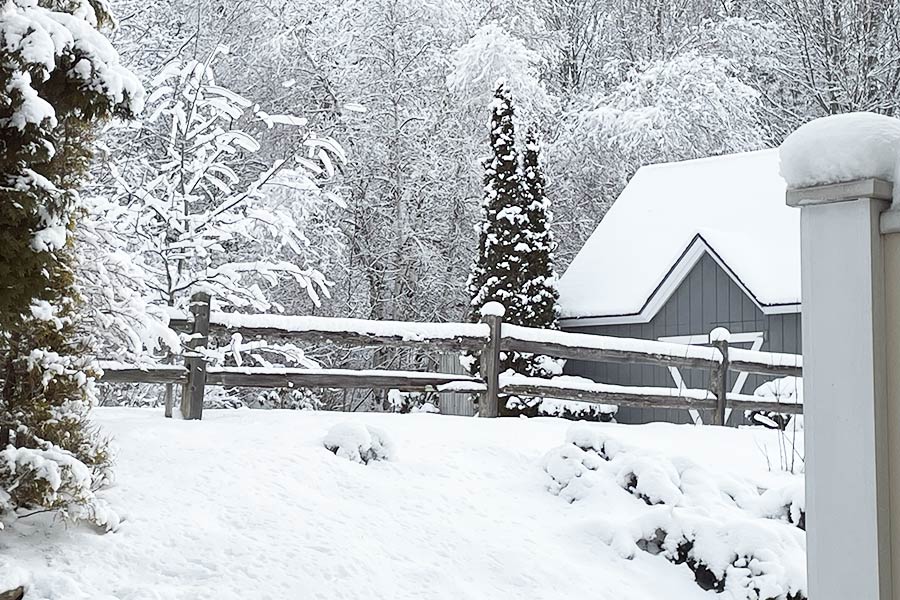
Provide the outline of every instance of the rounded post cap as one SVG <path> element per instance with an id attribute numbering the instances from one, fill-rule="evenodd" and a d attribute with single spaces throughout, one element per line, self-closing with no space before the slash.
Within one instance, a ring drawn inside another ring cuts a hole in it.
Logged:
<path id="1" fill-rule="evenodd" d="M 491 301 L 482 306 L 479 313 L 482 317 L 494 316 L 497 317 L 503 317 L 506 311 L 505 307 L 500 303 L 495 301 Z"/>
<path id="2" fill-rule="evenodd" d="M 711 331 L 709 335 L 709 339 L 710 343 L 723 342 L 729 342 L 731 334 L 729 330 L 723 327 L 717 327 Z"/>

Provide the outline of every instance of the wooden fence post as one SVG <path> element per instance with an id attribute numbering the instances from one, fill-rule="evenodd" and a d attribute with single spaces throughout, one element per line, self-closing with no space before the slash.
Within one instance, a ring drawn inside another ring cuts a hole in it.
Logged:
<path id="1" fill-rule="evenodd" d="M 167 418 L 173 418 L 174 396 L 174 384 L 169 383 L 165 385 L 164 398 L 164 416 Z M 166 360 L 167 363 L 172 363 L 174 359 L 172 352 L 169 350 Z"/>
<path id="2" fill-rule="evenodd" d="M 188 344 L 188 351 L 185 356 L 185 366 L 188 372 L 187 377 L 187 383 L 183 386 L 181 406 L 181 412 L 184 419 L 193 420 L 202 419 L 203 402 L 206 380 L 206 359 L 198 353 L 191 351 L 197 348 L 204 347 L 208 344 L 211 299 L 209 294 L 202 292 L 197 292 L 191 297 L 190 310 L 194 317 L 192 336 Z"/>
<path id="3" fill-rule="evenodd" d="M 165 384 L 164 401 L 164 416 L 167 418 L 172 418 L 173 414 L 174 398 L 174 384 L 168 383 L 170 384 Z"/>
<path id="4" fill-rule="evenodd" d="M 479 416 L 483 417 L 492 418 L 499 416 L 499 384 L 500 352 L 502 319 L 505 313 L 505 308 L 499 302 L 489 302 L 483 306 L 480 312 L 482 322 L 489 326 L 489 338 L 481 353 L 479 364 L 480 375 L 486 385 L 486 390 L 482 398 L 482 402 L 479 408 Z"/>
<path id="5" fill-rule="evenodd" d="M 712 386 L 717 399 L 714 422 L 715 425 L 724 426 L 726 422 L 727 394 L 728 390 L 729 355 L 728 352 L 730 333 L 727 329 L 720 327 L 714 329 L 709 335 L 710 343 L 719 350 L 722 356 L 722 362 L 714 371 Z"/>

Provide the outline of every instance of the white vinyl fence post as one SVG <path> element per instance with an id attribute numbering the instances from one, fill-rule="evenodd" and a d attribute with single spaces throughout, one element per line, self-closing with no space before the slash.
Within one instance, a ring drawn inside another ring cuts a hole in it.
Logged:
<path id="1" fill-rule="evenodd" d="M 892 184 L 874 178 L 839 184 L 787 191 L 787 204 L 801 208 L 802 323 L 805 448 L 808 597 L 815 600 L 845 600 L 849 598 L 892 600 L 891 518 L 888 371 L 897 371 L 899 367 L 888 368 L 887 338 L 896 334 L 900 313 L 896 300 L 886 309 L 886 281 L 895 288 L 900 280 L 900 257 L 887 257 L 880 222 L 892 194 Z M 890 429 L 900 429 L 895 413 Z"/>

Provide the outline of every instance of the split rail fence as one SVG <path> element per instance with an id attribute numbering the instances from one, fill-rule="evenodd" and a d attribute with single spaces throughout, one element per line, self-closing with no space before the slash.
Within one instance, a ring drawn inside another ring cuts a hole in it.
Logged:
<path id="1" fill-rule="evenodd" d="M 182 385 L 181 412 L 185 419 L 201 419 L 205 386 L 281 388 L 390 389 L 443 393 L 464 392 L 480 395 L 479 414 L 483 417 L 498 417 L 501 395 L 518 395 L 624 406 L 713 410 L 716 424 L 725 425 L 727 410 L 770 411 L 788 414 L 803 413 L 801 404 L 762 401 L 758 397 L 728 393 L 728 373 L 734 371 L 777 377 L 802 375 L 802 357 L 798 355 L 753 351 L 729 346 L 727 340 L 713 341 L 711 347 L 573 333 L 503 324 L 501 316 L 485 315 L 480 323 L 422 323 L 298 316 L 210 312 L 210 296 L 197 293 L 192 299 L 189 319 L 171 324 L 192 331 L 182 366 L 175 365 L 147 368 L 104 362 L 103 382 L 175 384 Z M 244 338 L 277 337 L 302 342 L 339 344 L 357 347 L 403 347 L 430 351 L 465 352 L 479 355 L 480 376 L 409 371 L 208 366 L 198 348 L 207 346 L 210 330 L 241 334 Z M 612 363 L 626 363 L 709 370 L 709 389 L 695 389 L 616 386 L 570 377 L 547 379 L 500 374 L 501 352 L 531 353 L 559 358 Z"/>

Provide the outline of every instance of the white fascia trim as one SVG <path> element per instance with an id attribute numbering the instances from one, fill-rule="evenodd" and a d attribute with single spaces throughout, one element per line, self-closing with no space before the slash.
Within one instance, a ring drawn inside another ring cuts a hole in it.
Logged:
<path id="1" fill-rule="evenodd" d="M 771 305 L 767 306 L 763 305 L 761 309 L 764 314 L 771 315 L 783 314 L 800 313 L 802 312 L 800 303 L 793 303 L 789 304 L 785 304 Z"/>
<path id="2" fill-rule="evenodd" d="M 801 312 L 801 303 L 765 305 L 759 303 L 750 291 L 712 249 L 702 236 L 698 235 L 664 279 L 639 313 L 628 315 L 601 316 L 586 318 L 561 318 L 558 323 L 564 327 L 574 327 L 628 324 L 642 324 L 650 322 L 670 298 L 700 260 L 705 253 L 711 256 L 722 269 L 762 313 L 767 315 L 797 313 Z"/>

